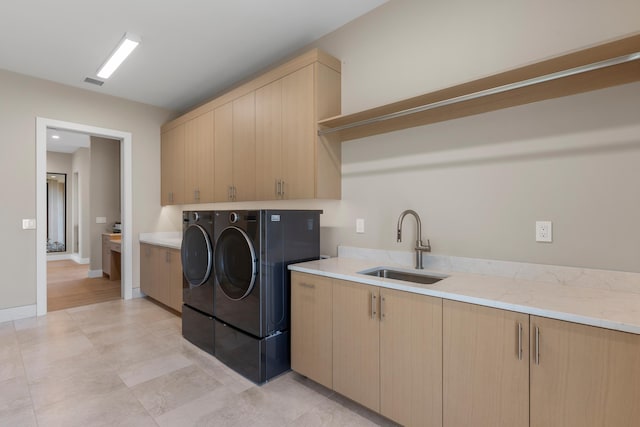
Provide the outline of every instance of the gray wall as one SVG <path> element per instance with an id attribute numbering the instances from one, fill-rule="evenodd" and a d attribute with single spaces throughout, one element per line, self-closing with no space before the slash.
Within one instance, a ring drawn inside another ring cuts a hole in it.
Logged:
<path id="1" fill-rule="evenodd" d="M 139 286 L 139 247 L 136 236 L 142 231 L 170 229 L 172 225 L 162 217 L 160 202 L 160 126 L 173 116 L 172 112 L 142 104 L 58 84 L 6 71 L 0 69 L 0 127 L 4 133 L 0 145 L 2 152 L 0 159 L 0 179 L 11 184 L 3 187 L 1 198 L 6 201 L 0 215 L 0 232 L 9 245 L 0 245 L 0 266 L 3 272 L 0 282 L 0 309 L 36 304 L 36 236 L 34 230 L 22 230 L 22 218 L 36 218 L 36 159 L 35 152 L 36 140 L 35 131 L 36 117 L 41 117 L 124 131 L 132 133 L 133 169 L 133 287 Z"/>
<path id="2" fill-rule="evenodd" d="M 339 226 L 330 232 L 331 243 L 376 248 L 411 250 L 414 238 L 412 219 L 408 218 L 405 241 L 396 244 L 395 229 L 399 212 L 410 207 L 422 215 L 424 237 L 430 237 L 434 252 L 440 254 L 633 271 L 640 272 L 640 196 L 637 188 L 640 176 L 640 116 L 637 105 L 640 98 L 640 84 L 614 88 L 343 143 L 343 200 L 330 217 Z M 314 43 L 342 60 L 342 100 L 344 113 L 358 111 L 457 84 L 639 31 L 640 2 L 629 0 L 571 2 L 550 0 L 520 2 L 445 0 L 393 0 Z M 554 243 L 535 243 L 535 220 L 553 220 Z M 355 218 L 366 219 L 366 234 L 355 234 Z"/>
<path id="3" fill-rule="evenodd" d="M 102 270 L 102 233 L 112 231 L 113 222 L 121 220 L 120 173 L 120 141 L 97 137 L 91 137 L 90 219 L 90 239 L 91 243 L 90 262 L 90 270 Z M 96 217 L 106 217 L 106 224 L 101 224 L 96 223 Z"/>

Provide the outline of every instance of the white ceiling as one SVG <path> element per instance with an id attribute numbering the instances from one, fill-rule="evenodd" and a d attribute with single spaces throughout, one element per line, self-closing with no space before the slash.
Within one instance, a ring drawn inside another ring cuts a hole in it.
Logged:
<path id="1" fill-rule="evenodd" d="M 2 0 L 0 19 L 0 68 L 98 92 L 125 98 L 181 112 L 223 91 L 230 86 L 287 57 L 304 46 L 387 1 L 385 0 L 116 0 L 99 2 L 88 0 Z M 96 78 L 95 73 L 126 31 L 142 37 L 142 43 L 102 87 L 84 83 L 85 77 Z"/>
<path id="2" fill-rule="evenodd" d="M 47 128 L 47 151 L 72 154 L 79 148 L 90 148 L 90 136 L 87 134 L 49 128 Z M 58 139 L 54 139 L 53 136 L 58 136 Z"/>

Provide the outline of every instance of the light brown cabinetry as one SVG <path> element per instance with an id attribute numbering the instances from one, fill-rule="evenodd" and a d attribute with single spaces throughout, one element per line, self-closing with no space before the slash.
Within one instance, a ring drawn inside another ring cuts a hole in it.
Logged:
<path id="1" fill-rule="evenodd" d="M 216 108 L 214 112 L 215 132 L 214 143 L 215 147 L 214 164 L 214 177 L 215 191 L 214 200 L 218 202 L 255 200 L 256 177 L 255 166 L 256 161 L 255 144 L 255 110 L 254 93 L 252 92 L 231 102 Z"/>
<path id="2" fill-rule="evenodd" d="M 525 314 L 448 300 L 443 300 L 443 427 L 453 427 L 471 425 L 479 427 L 524 427 L 529 425 L 529 316 Z"/>
<path id="3" fill-rule="evenodd" d="M 334 390 L 406 426 L 440 426 L 442 422 L 442 303 L 441 299 L 350 282 L 333 280 L 333 386 Z"/>
<path id="4" fill-rule="evenodd" d="M 161 205 L 177 204 L 181 204 L 185 202 L 184 193 L 185 150 L 185 124 L 181 124 L 163 133 L 161 137 Z"/>
<path id="5" fill-rule="evenodd" d="M 389 289 L 380 288 L 380 320 L 381 414 L 406 426 L 442 426 L 442 299 Z"/>
<path id="6" fill-rule="evenodd" d="M 179 250 L 144 243 L 140 243 L 140 285 L 141 289 L 146 295 L 167 306 L 177 311 L 181 311 L 182 301 L 182 268 L 180 254 Z"/>
<path id="7" fill-rule="evenodd" d="M 532 348 L 530 378 L 530 400 L 531 404 L 530 427 L 578 426 L 583 427 L 607 426 L 626 427 L 637 426 L 640 416 L 640 336 L 627 333 L 550 319 L 531 316 L 531 326 Z"/>
<path id="8" fill-rule="evenodd" d="M 185 123 L 185 156 L 184 179 L 185 187 L 184 198 L 185 203 L 205 203 L 214 202 L 214 111 L 209 111 Z"/>
<path id="9" fill-rule="evenodd" d="M 258 189 L 257 196 L 259 200 L 284 199 L 340 198 L 340 148 L 338 143 L 328 138 L 318 138 L 316 131 L 316 124 L 319 117 L 335 115 L 340 111 L 340 73 L 321 63 L 314 63 L 292 73 L 256 91 L 256 119 L 257 181 Z"/>
<path id="10" fill-rule="evenodd" d="M 169 204 L 284 199 L 328 198 L 339 199 L 341 190 L 341 146 L 336 137 L 318 137 L 316 126 L 318 119 L 340 114 L 340 62 L 315 49 L 284 64 L 164 125 L 162 129 L 162 204 Z"/>
<path id="11" fill-rule="evenodd" d="M 332 281 L 328 278 L 296 272 L 292 272 L 291 277 L 291 369 L 329 388 L 333 387 L 332 378 Z"/>

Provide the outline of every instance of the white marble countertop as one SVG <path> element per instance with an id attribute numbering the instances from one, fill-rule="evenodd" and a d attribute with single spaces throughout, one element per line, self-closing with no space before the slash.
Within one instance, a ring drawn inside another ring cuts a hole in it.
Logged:
<path id="1" fill-rule="evenodd" d="M 513 311 L 638 334 L 640 334 L 640 293 L 617 290 L 602 289 L 487 275 L 431 270 L 422 270 L 426 275 L 430 272 L 448 277 L 432 285 L 425 285 L 364 275 L 357 272 L 380 266 L 385 266 L 407 271 L 419 272 L 389 263 L 383 264 L 368 260 L 345 258 L 330 258 L 326 259 L 290 265 L 290 270 L 314 274 L 338 279 L 359 282 L 394 289 Z"/>
<path id="2" fill-rule="evenodd" d="M 160 246 L 176 249 L 181 249 L 182 238 L 183 236 L 181 232 L 154 232 L 152 233 L 139 233 L 139 239 L 140 243 L 145 243 Z"/>

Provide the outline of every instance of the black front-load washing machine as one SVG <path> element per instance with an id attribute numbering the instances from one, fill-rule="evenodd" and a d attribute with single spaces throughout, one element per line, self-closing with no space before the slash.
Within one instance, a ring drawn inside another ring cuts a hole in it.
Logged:
<path id="1" fill-rule="evenodd" d="M 184 211 L 183 216 L 183 239 L 181 249 L 183 272 L 182 335 L 188 340 L 210 354 L 214 354 L 214 308 L 213 304 L 215 279 L 213 273 L 213 239 L 214 211 Z"/>
<path id="2" fill-rule="evenodd" d="M 254 210 L 250 211 L 216 211 L 214 222 L 214 269 L 215 283 L 214 292 L 215 338 L 216 357 L 235 370 L 256 383 L 262 383 L 290 368 L 290 338 L 289 334 L 290 292 L 290 273 L 287 267 L 292 263 L 319 259 L 320 245 L 319 210 Z"/>

